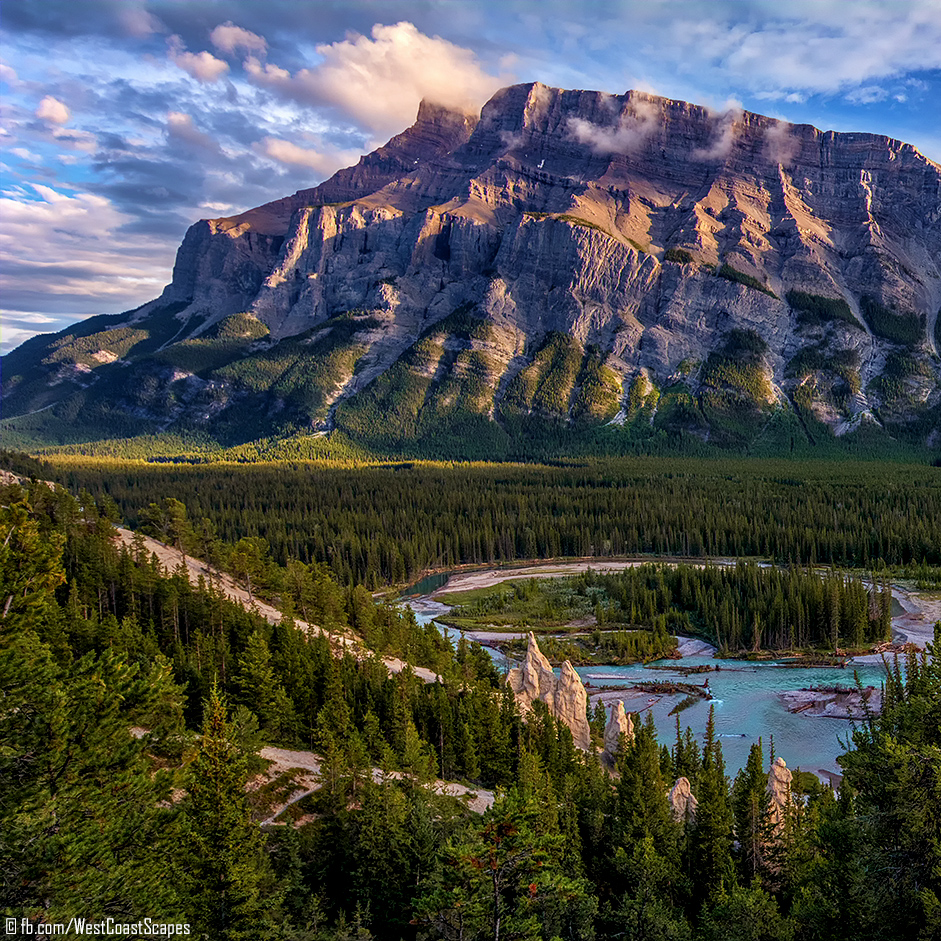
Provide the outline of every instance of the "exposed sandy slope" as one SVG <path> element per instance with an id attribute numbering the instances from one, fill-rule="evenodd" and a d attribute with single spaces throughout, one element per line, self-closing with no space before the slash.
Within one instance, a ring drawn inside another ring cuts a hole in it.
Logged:
<path id="1" fill-rule="evenodd" d="M 429 597 L 436 598 L 447 593 L 483 588 L 489 588 L 508 580 L 533 577 L 538 578 L 550 578 L 571 576 L 591 570 L 601 573 L 616 572 L 646 564 L 652 560 L 615 560 L 611 561 L 599 560 L 565 563 L 546 563 L 511 569 L 495 569 L 463 573 L 451 576 L 446 584 L 432 593 Z"/>
<path id="2" fill-rule="evenodd" d="M 289 797 L 272 808 L 270 815 L 261 825 L 275 824 L 279 816 L 290 806 L 319 789 L 320 757 L 313 752 L 270 747 L 260 749 L 260 756 L 271 763 L 265 775 L 270 779 L 291 772 L 298 786 Z M 473 789 L 459 783 L 436 780 L 432 786 L 436 792 L 462 800 L 471 811 L 481 814 L 494 803 L 494 792 L 484 789 Z M 402 772 L 384 772 L 379 769 L 373 769 L 372 775 L 375 782 L 381 782 L 384 778 L 397 780 L 402 778 Z"/>
<path id="3" fill-rule="evenodd" d="M 209 566 L 201 560 L 186 555 L 185 560 L 187 574 L 191 583 L 197 585 L 201 576 L 206 582 L 210 581 L 230 599 L 248 609 L 253 610 L 273 624 L 279 623 L 283 614 L 271 605 L 253 597 L 229 575 Z M 155 554 L 166 572 L 175 572 L 184 561 L 182 553 L 176 549 L 147 536 L 142 536 L 147 552 Z M 309 634 L 317 635 L 326 633 L 333 643 L 356 651 L 361 649 L 358 639 L 346 633 L 326 632 L 318 626 L 295 618 L 295 625 Z M 413 665 L 412 671 L 425 682 L 434 682 L 440 678 L 430 669 Z M 383 658 L 384 662 L 391 673 L 400 673 L 404 668 L 406 663 L 396 658 Z M 122 543 L 132 548 L 135 533 L 117 526 L 117 532 Z"/>

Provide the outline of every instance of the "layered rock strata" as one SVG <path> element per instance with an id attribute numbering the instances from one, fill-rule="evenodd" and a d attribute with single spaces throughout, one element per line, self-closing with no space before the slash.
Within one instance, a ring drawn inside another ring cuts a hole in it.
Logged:
<path id="1" fill-rule="evenodd" d="M 557 89 L 534 83 L 503 88 L 474 116 L 422 104 L 415 125 L 326 182 L 235 216 L 198 222 L 186 234 L 164 295 L 70 345 L 57 338 L 4 366 L 6 416 L 53 406 L 81 388 L 83 409 L 96 398 L 160 427 L 236 427 L 247 406 L 264 428 L 341 429 L 366 444 L 399 444 L 449 431 L 470 447 L 483 427 L 494 441 L 530 419 L 571 425 L 636 423 L 736 446 L 760 433 L 781 410 L 794 414 L 810 440 L 823 428 L 841 436 L 871 425 L 911 431 L 924 445 L 941 445 L 941 327 L 941 168 L 909 145 L 881 135 L 833 133 L 737 110 L 718 115 L 703 107 L 633 91 L 621 95 Z M 235 342 L 230 318 L 250 317 L 248 340 Z M 120 383 L 131 362 L 141 381 Z"/>

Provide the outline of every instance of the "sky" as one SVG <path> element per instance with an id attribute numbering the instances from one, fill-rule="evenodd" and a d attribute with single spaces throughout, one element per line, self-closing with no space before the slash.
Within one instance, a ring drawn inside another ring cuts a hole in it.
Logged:
<path id="1" fill-rule="evenodd" d="M 453 107 L 478 109 L 497 88 L 520 81 L 621 93 L 633 88 L 722 110 L 737 107 L 825 129 L 885 134 L 908 142 L 941 163 L 941 0 L 594 0 L 590 3 L 514 0 L 2 0 L 0 36 L 0 353 L 37 333 L 52 332 L 93 314 L 122 312 L 156 297 L 170 279 L 175 252 L 188 226 L 201 218 L 224 217 L 316 184 L 413 123 L 422 96 Z"/>

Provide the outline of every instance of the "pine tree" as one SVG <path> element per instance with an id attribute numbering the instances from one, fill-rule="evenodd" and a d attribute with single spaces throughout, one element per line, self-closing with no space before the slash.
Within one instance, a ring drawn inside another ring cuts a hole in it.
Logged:
<path id="1" fill-rule="evenodd" d="M 688 873 L 694 888 L 695 897 L 699 900 L 712 903 L 734 886 L 734 868 L 732 858 L 732 813 L 730 808 L 721 747 L 715 735 L 714 711 L 711 707 L 697 791 L 698 805 L 687 848 L 688 856 Z"/>
<path id="2" fill-rule="evenodd" d="M 767 777 L 763 767 L 763 751 L 760 740 L 752 746 L 745 766 L 736 777 L 732 790 L 732 802 L 735 820 L 735 831 L 739 846 L 739 861 L 743 884 L 751 884 L 754 879 L 764 874 L 767 847 L 772 835 L 771 830 L 767 789 Z"/>
<path id="3" fill-rule="evenodd" d="M 166 661 L 158 661 L 149 670 L 131 665 L 116 652 L 86 655 L 63 670 L 38 635 L 57 610 L 52 589 L 63 580 L 60 540 L 42 535 L 28 503 L 0 508 L 0 597 L 7 598 L 0 620 L 0 828 L 0 905 L 11 912 L 55 921 L 87 913 L 91 902 L 101 914 L 128 917 L 179 914 L 174 886 L 163 877 L 174 841 L 173 811 L 160 804 L 169 796 L 171 775 L 155 770 L 149 754 L 162 748 L 179 729 L 180 692 L 171 681 Z M 141 722 L 160 733 L 134 738 L 128 729 Z"/>
<path id="4" fill-rule="evenodd" d="M 192 922 L 203 936 L 214 941 L 238 941 L 260 937 L 270 924 L 277 897 L 261 831 L 251 817 L 245 790 L 248 774 L 247 757 L 231 738 L 226 701 L 214 683 L 205 707 L 205 717 L 197 755 L 189 768 L 186 804 L 183 813 L 183 843 L 185 867 L 180 874 L 186 904 Z"/>

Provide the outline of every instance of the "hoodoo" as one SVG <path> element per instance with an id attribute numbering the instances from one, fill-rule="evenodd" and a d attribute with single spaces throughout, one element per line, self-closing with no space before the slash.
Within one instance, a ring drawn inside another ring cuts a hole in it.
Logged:
<path id="1" fill-rule="evenodd" d="M 587 693 L 581 680 L 568 660 L 563 663 L 558 677 L 553 671 L 549 662 L 539 649 L 534 634 L 530 632 L 526 656 L 521 667 L 510 670 L 507 676 L 507 682 L 514 694 L 524 715 L 529 710 L 536 699 L 545 703 L 551 715 L 565 723 L 572 732 L 575 745 L 582 750 L 589 750 L 591 743 L 587 712 Z"/>

